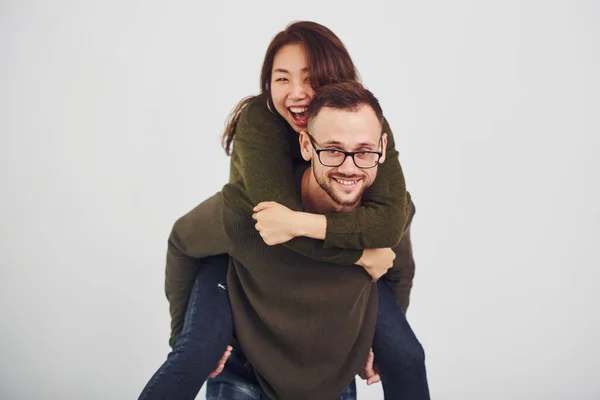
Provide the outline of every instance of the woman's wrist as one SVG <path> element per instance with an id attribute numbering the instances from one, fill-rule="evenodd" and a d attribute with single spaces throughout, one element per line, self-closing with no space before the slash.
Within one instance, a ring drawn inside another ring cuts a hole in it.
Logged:
<path id="1" fill-rule="evenodd" d="M 294 237 L 302 236 L 321 240 L 325 240 L 327 227 L 327 221 L 325 215 L 302 212 L 295 212 L 295 220 L 293 224 L 294 228 Z"/>

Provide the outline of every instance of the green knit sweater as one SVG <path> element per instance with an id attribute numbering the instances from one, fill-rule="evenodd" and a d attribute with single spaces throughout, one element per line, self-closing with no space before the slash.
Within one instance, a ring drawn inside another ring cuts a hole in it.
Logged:
<path id="1" fill-rule="evenodd" d="M 294 181 L 294 167 L 305 162 L 301 157 L 298 134 L 280 117 L 270 112 L 262 98 L 258 97 L 244 108 L 236 128 L 230 168 L 230 180 L 222 190 L 225 201 L 230 207 L 244 215 L 251 216 L 253 207 L 263 201 L 275 201 L 293 210 L 302 210 L 301 199 Z M 318 261 L 326 261 L 342 265 L 354 264 L 362 255 L 362 249 L 393 247 L 398 243 L 406 223 L 407 191 L 393 136 L 388 123 L 384 119 L 383 130 L 388 136 L 385 162 L 379 166 L 377 179 L 363 196 L 363 205 L 351 213 L 326 213 L 327 224 L 326 241 L 322 241 L 303 237 L 295 238 L 283 245 L 297 252 Z"/>

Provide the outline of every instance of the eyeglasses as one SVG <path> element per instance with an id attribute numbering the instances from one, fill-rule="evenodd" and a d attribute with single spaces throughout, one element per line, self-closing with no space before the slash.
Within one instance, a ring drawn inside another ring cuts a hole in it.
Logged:
<path id="1" fill-rule="evenodd" d="M 350 156 L 357 167 L 363 169 L 367 169 L 372 168 L 378 165 L 383 153 L 376 151 L 368 151 L 348 152 L 336 149 L 319 149 L 317 148 L 313 137 L 307 132 L 307 134 L 321 164 L 327 167 L 337 167 L 343 164 L 348 156 Z M 382 145 L 381 137 L 380 139 L 380 145 Z"/>

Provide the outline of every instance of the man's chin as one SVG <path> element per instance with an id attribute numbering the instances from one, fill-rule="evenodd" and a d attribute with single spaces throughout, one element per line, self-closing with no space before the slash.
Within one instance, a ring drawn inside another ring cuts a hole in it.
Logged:
<path id="1" fill-rule="evenodd" d="M 321 183 L 317 178 L 317 182 L 322 189 L 327 193 L 331 200 L 339 206 L 346 207 L 351 207 L 360 203 L 364 191 L 363 188 L 363 180 L 360 180 L 354 187 L 350 188 L 342 185 L 335 181 L 335 180 L 331 178 L 327 181 L 327 184 Z"/>
<path id="2" fill-rule="evenodd" d="M 333 200 L 339 205 L 346 207 L 350 207 L 354 206 L 360 202 L 361 198 L 362 197 L 360 193 L 356 194 L 346 193 L 342 194 L 338 193 L 334 193 Z"/>

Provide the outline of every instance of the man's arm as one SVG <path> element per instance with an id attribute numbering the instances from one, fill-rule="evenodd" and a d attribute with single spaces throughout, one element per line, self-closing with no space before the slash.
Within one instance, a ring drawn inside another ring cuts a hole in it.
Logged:
<path id="1" fill-rule="evenodd" d="M 406 312 L 409 304 L 410 296 L 415 270 L 415 262 L 414 262 L 410 232 L 413 217 L 415 213 L 415 205 L 407 192 L 407 222 L 400 241 L 396 246 L 392 248 L 396 255 L 393 265 L 382 278 L 385 282 L 392 290 L 403 311 Z"/>
<path id="2" fill-rule="evenodd" d="M 183 329 L 184 319 L 190 295 L 198 269 L 201 265 L 203 258 L 220 254 L 228 253 L 230 249 L 230 242 L 223 225 L 223 210 L 224 204 L 221 194 L 217 193 L 177 220 L 173 227 L 168 242 L 168 246 L 166 267 L 165 292 L 170 305 L 171 325 L 170 346 L 173 347 L 176 339 Z"/>

